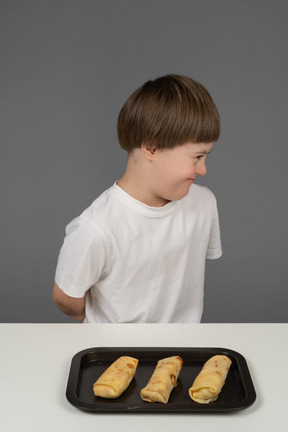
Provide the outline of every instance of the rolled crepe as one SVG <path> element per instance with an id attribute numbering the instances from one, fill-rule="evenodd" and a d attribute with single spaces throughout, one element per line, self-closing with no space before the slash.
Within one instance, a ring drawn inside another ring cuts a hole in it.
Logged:
<path id="1" fill-rule="evenodd" d="M 138 359 L 126 356 L 122 356 L 109 366 L 93 385 L 93 391 L 95 395 L 104 398 L 116 398 L 120 396 L 127 388 L 132 380 L 135 374 L 138 363 Z"/>
<path id="2" fill-rule="evenodd" d="M 215 401 L 218 397 L 224 385 L 230 366 L 232 362 L 227 356 L 223 355 L 216 355 L 209 359 L 204 365 L 202 369 L 196 378 L 192 386 L 189 390 L 189 394 L 191 399 L 199 403 L 206 404 Z"/>
<path id="3" fill-rule="evenodd" d="M 172 390 L 177 384 L 177 380 L 180 372 L 183 365 L 183 361 L 181 357 L 177 356 L 171 356 L 173 357 L 166 358 L 159 360 L 155 369 L 151 377 L 146 386 L 142 389 L 140 393 L 143 400 L 149 402 L 158 402 L 167 403 L 169 399 Z"/>

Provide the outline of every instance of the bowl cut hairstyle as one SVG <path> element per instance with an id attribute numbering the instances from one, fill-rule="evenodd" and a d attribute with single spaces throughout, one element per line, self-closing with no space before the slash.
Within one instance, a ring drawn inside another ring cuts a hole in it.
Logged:
<path id="1" fill-rule="evenodd" d="M 220 134 L 220 119 L 218 110 L 210 94 L 204 86 L 191 78 L 179 75 L 171 74 L 147 81 L 128 98 L 119 113 L 117 129 L 119 142 L 122 148 L 129 152 L 135 148 L 139 148 L 144 144 L 150 147 L 159 148 L 172 148 L 187 142 L 200 143 L 208 143 L 217 141 Z"/>

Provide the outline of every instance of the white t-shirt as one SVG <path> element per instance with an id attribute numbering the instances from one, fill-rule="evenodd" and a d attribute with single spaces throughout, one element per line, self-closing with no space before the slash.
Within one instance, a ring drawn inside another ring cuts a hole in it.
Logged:
<path id="1" fill-rule="evenodd" d="M 95 200 L 83 213 L 66 227 L 66 236 L 59 255 L 55 279 L 57 284 L 67 295 L 80 298 L 89 289 L 86 299 L 86 316 L 83 322 L 120 323 L 162 323 L 174 322 L 184 323 L 201 321 L 203 306 L 205 259 L 216 259 L 222 255 L 217 206 L 213 193 L 206 187 L 193 184 L 187 196 L 178 201 L 173 201 L 162 207 L 150 207 L 136 200 L 115 184 Z"/>

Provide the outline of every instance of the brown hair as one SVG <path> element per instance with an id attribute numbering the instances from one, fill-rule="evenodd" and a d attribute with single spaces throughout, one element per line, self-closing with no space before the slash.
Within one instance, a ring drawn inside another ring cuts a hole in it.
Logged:
<path id="1" fill-rule="evenodd" d="M 188 77 L 172 74 L 148 81 L 144 84 L 131 95 L 123 106 L 118 117 L 118 137 L 121 147 L 129 152 L 135 148 L 139 148 L 143 143 L 158 148 L 171 148 L 186 142 L 203 143 L 217 142 L 220 132 L 220 117 L 214 101 L 206 89 L 198 82 Z"/>

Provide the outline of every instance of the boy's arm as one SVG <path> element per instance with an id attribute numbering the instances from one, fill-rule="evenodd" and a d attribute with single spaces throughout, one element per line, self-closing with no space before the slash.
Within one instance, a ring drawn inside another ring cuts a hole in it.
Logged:
<path id="1" fill-rule="evenodd" d="M 54 284 L 52 297 L 54 302 L 57 306 L 62 312 L 78 321 L 83 322 L 85 315 L 85 302 L 86 292 L 83 298 L 74 298 L 67 295 L 60 289 L 56 282 Z"/>

